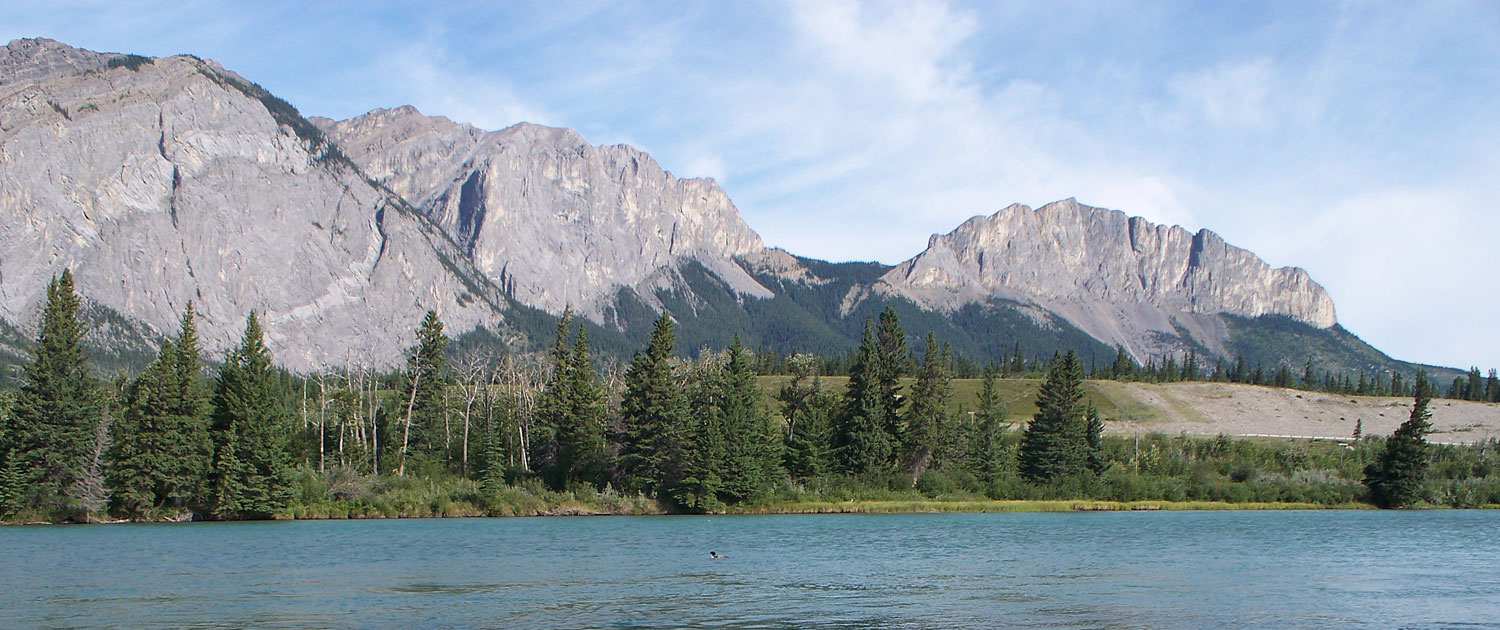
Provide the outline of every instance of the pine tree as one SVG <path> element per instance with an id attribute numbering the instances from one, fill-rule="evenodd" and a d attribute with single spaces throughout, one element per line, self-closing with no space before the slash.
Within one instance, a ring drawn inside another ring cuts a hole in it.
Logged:
<path id="1" fill-rule="evenodd" d="M 451 441 L 445 418 L 447 410 L 445 395 L 451 382 L 451 375 L 445 352 L 449 340 L 435 311 L 428 310 L 417 332 L 417 344 L 408 350 L 407 365 L 401 390 L 405 395 L 398 475 L 404 476 L 408 455 L 441 456 L 446 462 L 451 454 L 448 448 Z"/>
<path id="2" fill-rule="evenodd" d="M 892 440 L 898 440 L 904 430 L 901 410 L 904 401 L 900 393 L 900 379 L 907 374 L 911 358 L 906 345 L 905 333 L 893 308 L 888 305 L 879 316 L 876 332 L 877 352 L 874 357 L 877 371 L 875 380 L 879 389 L 879 399 L 884 407 L 885 430 Z"/>
<path id="3" fill-rule="evenodd" d="M 560 449 L 558 434 L 561 426 L 567 422 L 566 416 L 570 409 L 568 386 L 570 382 L 571 355 L 568 345 L 572 315 L 569 307 L 559 319 L 552 347 L 549 352 L 550 373 L 546 384 L 537 401 L 535 421 L 529 436 L 531 442 L 529 467 L 548 477 L 556 477 Z"/>
<path id="4" fill-rule="evenodd" d="M 1095 405 L 1090 401 L 1085 412 L 1086 460 L 1087 467 L 1095 473 L 1102 473 L 1108 464 L 1104 453 L 1102 436 L 1104 428 L 1103 422 Z"/>
<path id="5" fill-rule="evenodd" d="M 984 373 L 974 415 L 976 424 L 972 432 L 973 439 L 968 451 L 970 472 L 986 483 L 992 483 L 1001 476 L 1003 468 L 1001 460 L 1001 453 L 1006 412 L 997 386 L 995 369 L 988 369 Z"/>
<path id="6" fill-rule="evenodd" d="M 1136 364 L 1126 350 L 1122 344 L 1116 344 L 1117 354 L 1112 366 L 1111 372 L 1113 380 L 1123 380 L 1132 379 L 1136 376 L 1137 368 Z"/>
<path id="7" fill-rule="evenodd" d="M 913 483 L 928 469 L 943 440 L 945 431 L 951 424 L 947 408 L 952 395 L 952 388 L 946 355 L 940 351 L 934 335 L 930 332 L 926 338 L 924 357 L 916 382 L 912 390 L 912 401 L 906 416 L 904 442 L 906 453 L 906 466 L 912 477 Z"/>
<path id="8" fill-rule="evenodd" d="M 833 449 L 837 468 L 842 474 L 863 475 L 887 470 L 892 459 L 895 443 L 887 429 L 889 408 L 884 398 L 889 391 L 881 385 L 881 364 L 873 324 L 867 320 L 864 335 L 851 371 L 842 407 L 838 414 L 833 432 Z"/>
<path id="9" fill-rule="evenodd" d="M 1317 388 L 1317 379 L 1311 357 L 1306 362 L 1301 384 L 1302 389 L 1307 390 L 1312 390 Z"/>
<path id="10" fill-rule="evenodd" d="M 580 323 L 569 359 L 567 388 L 569 393 L 570 422 L 560 427 L 559 436 L 562 457 L 560 458 L 569 479 L 598 484 L 605 474 L 608 445 L 607 440 L 605 391 L 599 381 L 589 349 L 584 327 Z"/>
<path id="11" fill-rule="evenodd" d="M 184 312 L 177 338 L 164 343 L 156 359 L 126 388 L 127 405 L 116 427 L 116 438 L 111 454 L 111 471 L 109 477 L 116 505 L 128 516 L 141 517 L 151 511 L 166 508 L 182 510 L 199 500 L 212 455 L 206 394 L 200 377 L 201 367 L 192 303 Z"/>
<path id="12" fill-rule="evenodd" d="M 805 354 L 795 354 L 786 361 L 792 378 L 779 391 L 776 398 L 781 404 L 781 414 L 785 423 L 786 436 L 784 440 L 784 468 L 795 477 L 802 479 L 817 477 L 828 472 L 830 465 L 830 440 L 829 411 L 833 406 L 830 395 L 824 390 L 816 371 L 817 363 L 815 357 Z"/>
<path id="13" fill-rule="evenodd" d="M 1086 469 L 1087 453 L 1084 396 L 1082 389 L 1082 369 L 1075 354 L 1071 350 L 1060 360 L 1054 361 L 1040 390 L 1037 404 L 1038 410 L 1024 432 L 1019 454 L 1019 470 L 1022 476 L 1033 482 L 1045 482 L 1082 473 Z"/>
<path id="14" fill-rule="evenodd" d="M 604 392 L 599 385 L 583 325 L 579 326 L 571 348 L 568 342 L 572 317 L 569 309 L 559 321 L 555 342 L 550 354 L 552 370 L 548 383 L 538 403 L 537 424 L 533 431 L 535 468 L 559 490 L 572 481 L 601 482 L 604 473 L 607 442 L 605 425 Z"/>
<path id="15" fill-rule="evenodd" d="M 675 338 L 670 314 L 665 311 L 657 321 L 646 350 L 635 355 L 626 373 L 626 389 L 621 402 L 621 419 L 624 426 L 621 455 L 621 473 L 628 486 L 663 499 L 670 498 L 685 477 L 686 467 L 685 460 L 689 426 L 685 396 L 674 377 L 671 363 Z"/>
<path id="16" fill-rule="evenodd" d="M 1369 490 L 1372 503 L 1382 508 L 1394 508 L 1409 507 L 1419 501 L 1421 489 L 1430 461 L 1425 434 L 1431 430 L 1430 415 L 1431 389 L 1424 373 L 1419 372 L 1416 380 L 1414 403 L 1409 418 L 1385 441 L 1385 448 L 1376 461 L 1366 467 L 1364 484 Z"/>
<path id="17" fill-rule="evenodd" d="M 1465 389 L 1465 400 L 1478 401 L 1483 400 L 1484 388 L 1481 373 L 1478 367 L 1471 367 L 1468 376 L 1468 380 Z"/>
<path id="18" fill-rule="evenodd" d="M 213 401 L 212 430 L 214 453 L 212 466 L 213 514 L 220 519 L 268 519 L 285 508 L 291 497 L 289 439 L 290 414 L 281 401 L 277 378 L 256 314 L 251 312 L 240 344 L 229 352 L 216 382 Z"/>
<path id="19" fill-rule="evenodd" d="M 65 510 L 69 502 L 65 493 L 81 481 L 94 443 L 101 395 L 98 384 L 87 368 L 82 346 L 83 326 L 79 319 L 80 300 L 75 293 L 71 272 L 65 268 L 60 276 L 53 278 L 49 283 L 33 360 L 25 366 L 22 383 L 13 410 L 13 455 L 27 478 L 27 498 L 37 503 L 29 506 L 47 511 Z"/>
<path id="20" fill-rule="evenodd" d="M 1485 400 L 1492 402 L 1500 402 L 1500 374 L 1497 374 L 1497 369 L 1491 368 L 1488 372 L 1486 387 L 1486 393 Z"/>
<path id="21" fill-rule="evenodd" d="M 760 391 L 739 338 L 736 334 L 727 354 L 727 362 L 720 374 L 718 415 L 723 425 L 725 442 L 724 457 L 719 475 L 722 482 L 721 497 L 730 504 L 746 501 L 762 495 L 783 475 L 778 461 L 775 444 L 776 437 L 770 430 L 769 420 L 759 405 Z"/>

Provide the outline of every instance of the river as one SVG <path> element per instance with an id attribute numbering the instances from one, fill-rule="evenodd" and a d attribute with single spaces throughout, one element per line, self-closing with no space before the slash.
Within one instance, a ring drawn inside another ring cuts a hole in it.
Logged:
<path id="1" fill-rule="evenodd" d="M 1414 628 L 1500 627 L 1500 511 L 1344 511 L 597 517 L 0 527 L 0 628 L 178 627 L 183 628 L 888 628 Z"/>

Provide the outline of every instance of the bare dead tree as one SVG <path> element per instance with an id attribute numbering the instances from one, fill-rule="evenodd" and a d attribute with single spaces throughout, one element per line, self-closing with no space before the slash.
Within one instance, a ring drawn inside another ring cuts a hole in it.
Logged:
<path id="1" fill-rule="evenodd" d="M 493 355 L 488 352 L 477 349 L 469 349 L 459 359 L 455 367 L 458 374 L 461 394 L 463 398 L 461 451 L 461 470 L 464 475 L 468 475 L 469 444 L 473 406 L 480 393 L 485 387 L 490 365 L 493 363 Z"/>
<path id="2" fill-rule="evenodd" d="M 70 493 L 79 499 L 85 511 L 85 519 L 89 521 L 95 520 L 95 514 L 101 513 L 107 506 L 110 496 L 110 490 L 105 484 L 105 457 L 112 443 L 112 437 L 110 431 L 112 424 L 112 412 L 107 402 L 102 408 L 96 427 L 95 439 L 89 461 Z"/>

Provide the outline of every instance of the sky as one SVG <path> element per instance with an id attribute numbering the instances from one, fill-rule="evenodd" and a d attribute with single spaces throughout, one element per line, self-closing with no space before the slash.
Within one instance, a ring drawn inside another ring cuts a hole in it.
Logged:
<path id="1" fill-rule="evenodd" d="M 1493 245 L 1500 233 L 1500 1 L 1039 2 L 848 1 L 724 2 L 480 2 L 428 3 L 0 0 L 0 41 L 44 35 L 82 48 L 159 56 L 186 52 L 217 60 L 311 114 L 345 119 L 375 108 L 405 105 L 491 130 L 523 121 L 575 128 L 594 144 L 628 143 L 647 152 L 678 177 L 715 177 L 766 244 L 815 258 L 896 263 L 920 253 L 930 236 L 1013 203 L 1037 206 L 1065 198 L 1195 230 L 1206 227 L 1277 266 L 1303 267 L 1333 295 L 1341 324 L 1395 358 L 1451 366 L 1500 367 L 1500 291 Z"/>

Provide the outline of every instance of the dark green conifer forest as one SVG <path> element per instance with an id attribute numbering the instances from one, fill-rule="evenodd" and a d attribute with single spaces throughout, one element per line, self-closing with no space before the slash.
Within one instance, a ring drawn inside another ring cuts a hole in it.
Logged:
<path id="1" fill-rule="evenodd" d="M 192 304 L 182 314 L 179 329 L 137 375 L 101 381 L 85 355 L 79 301 L 66 270 L 50 283 L 33 350 L 17 389 L 0 393 L 0 517 L 10 521 L 180 520 L 824 509 L 853 502 L 1041 500 L 1253 502 L 1393 507 L 1500 505 L 1500 457 L 1494 441 L 1462 446 L 1426 443 L 1432 387 L 1424 376 L 1320 374 L 1313 365 L 1266 367 L 1241 357 L 1209 367 L 1195 351 L 1138 364 L 1120 347 L 1111 362 L 1087 366 L 1072 350 L 1045 360 L 1025 358 L 1018 342 L 1004 360 L 975 366 L 934 334 L 911 340 L 891 307 L 866 317 L 861 344 L 846 357 L 747 349 L 734 334 L 724 350 L 681 348 L 670 312 L 656 318 L 651 335 L 627 363 L 593 355 L 584 325 L 565 312 L 546 353 L 507 353 L 451 342 L 437 313 L 426 312 L 404 362 L 392 371 L 354 364 L 311 374 L 292 374 L 275 366 L 256 313 L 248 313 L 240 340 L 212 370 L 201 349 Z M 1411 418 L 1392 436 L 1319 443 L 1105 433 L 1105 419 L 1083 386 L 1085 377 L 1156 382 L 1211 380 L 1415 397 Z M 1038 378 L 1035 413 L 1027 423 L 1009 423 L 1000 390 L 1005 380 Z M 1452 385 L 1457 396 L 1485 402 L 1500 394 L 1497 377 L 1475 369 Z M 977 396 L 955 397 L 955 378 L 980 378 Z M 763 391 L 758 376 L 786 374 L 780 389 Z M 847 374 L 847 385 L 829 386 L 830 374 Z"/>

